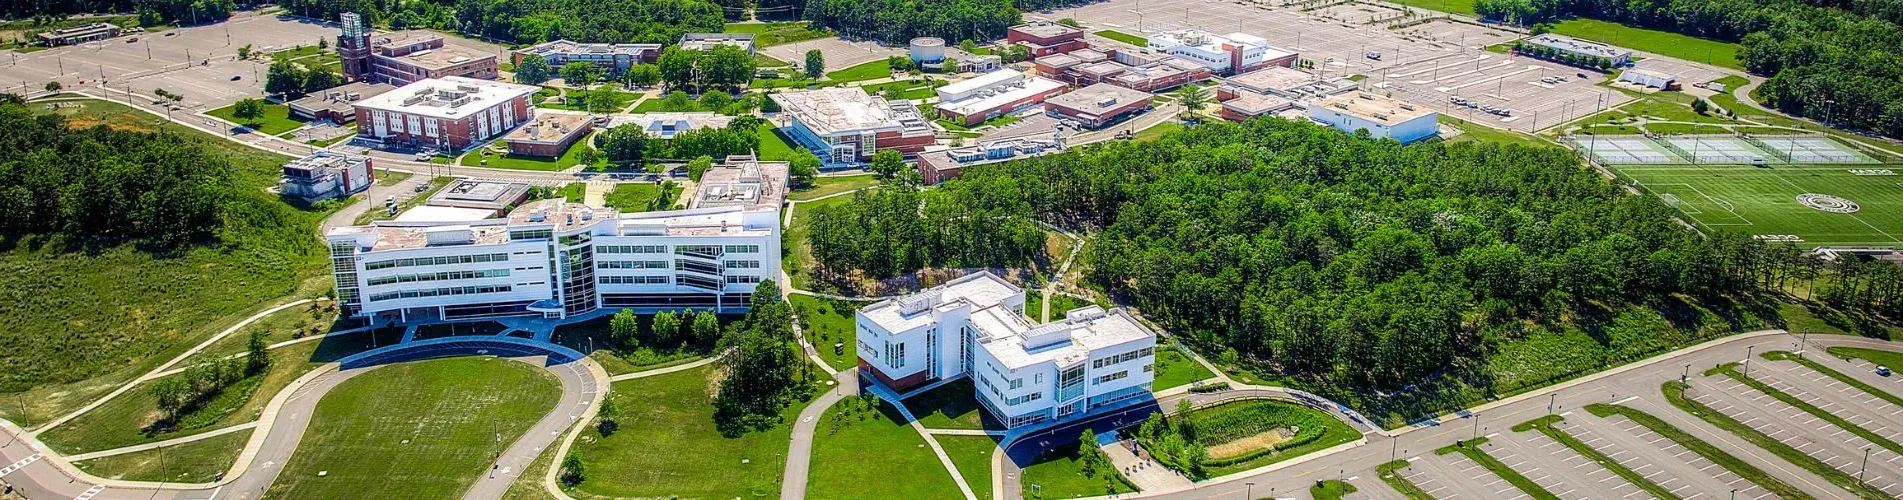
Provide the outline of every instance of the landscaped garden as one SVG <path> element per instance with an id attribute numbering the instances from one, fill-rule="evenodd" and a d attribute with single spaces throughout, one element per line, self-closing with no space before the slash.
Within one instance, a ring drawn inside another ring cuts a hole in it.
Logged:
<path id="1" fill-rule="evenodd" d="M 668 209 L 673 207 L 680 198 L 682 187 L 671 182 L 660 184 L 648 182 L 625 182 L 616 184 L 613 190 L 606 194 L 603 198 L 604 205 L 618 210 L 623 213 L 629 213 Z M 656 206 L 657 200 L 665 200 L 665 206 Z"/>
<path id="2" fill-rule="evenodd" d="M 1152 390 L 1158 391 L 1189 384 L 1211 378 L 1215 375 L 1205 367 L 1172 345 L 1158 345 L 1154 352 L 1155 374 Z"/>
<path id="3" fill-rule="evenodd" d="M 693 318 L 685 318 L 680 331 L 660 336 L 655 331 L 655 315 L 633 315 L 639 330 L 630 338 L 615 335 L 614 317 L 606 315 L 585 321 L 557 326 L 551 341 L 582 352 L 586 352 L 612 375 L 622 374 L 692 362 L 703 358 L 712 353 L 718 334 L 711 338 L 704 338 L 693 333 Z M 740 316 L 717 317 L 722 326 Z"/>
<path id="4" fill-rule="evenodd" d="M 1355 440 L 1361 434 L 1326 412 L 1294 403 L 1276 400 L 1253 399 L 1226 402 L 1203 408 L 1189 409 L 1186 414 L 1180 406 L 1173 415 L 1155 414 L 1140 427 L 1138 440 L 1160 463 L 1196 478 L 1209 478 L 1252 469 Z"/>
<path id="5" fill-rule="evenodd" d="M 385 365 L 344 381 L 322 397 L 298 448 L 268 492 L 268 496 L 286 498 L 447 498 L 459 496 L 484 473 L 502 447 L 508 446 L 555 407 L 561 391 L 556 379 L 539 366 L 491 357 L 459 357 Z"/>

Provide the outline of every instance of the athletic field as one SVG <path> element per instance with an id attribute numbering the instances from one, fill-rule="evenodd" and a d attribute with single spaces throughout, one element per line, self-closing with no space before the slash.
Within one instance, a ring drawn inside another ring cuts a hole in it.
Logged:
<path id="1" fill-rule="evenodd" d="M 1767 168 L 1738 165 L 1677 165 L 1607 165 L 1623 178 L 1636 183 L 1646 194 L 1656 196 L 1683 211 L 1690 219 L 1707 228 L 1741 232 L 1764 240 L 1797 242 L 1802 246 L 1903 246 L 1903 174 L 1903 167 L 1888 165 L 1779 166 Z M 1798 200 L 1799 195 L 1818 194 L 1837 197 L 1855 204 L 1855 212 L 1839 213 L 1809 206 Z"/>

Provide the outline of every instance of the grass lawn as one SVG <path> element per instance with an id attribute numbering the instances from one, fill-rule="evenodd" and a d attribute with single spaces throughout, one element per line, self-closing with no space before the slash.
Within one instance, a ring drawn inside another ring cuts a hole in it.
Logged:
<path id="1" fill-rule="evenodd" d="M 1462 130 L 1464 133 L 1454 138 L 1451 142 L 1492 142 L 1504 144 L 1517 144 L 1536 147 L 1549 147 L 1557 145 L 1531 135 L 1476 124 L 1457 118 L 1443 115 L 1439 117 L 1441 122 Z"/>
<path id="2" fill-rule="evenodd" d="M 1631 27 L 1612 22 L 1585 18 L 1575 18 L 1554 24 L 1552 31 L 1557 34 L 1593 40 L 1641 51 L 1738 70 L 1745 69 L 1736 57 L 1741 45 L 1669 32 Z"/>
<path id="3" fill-rule="evenodd" d="M 979 500 L 992 500 L 992 488 L 991 458 L 998 449 L 998 444 L 993 438 L 984 436 L 938 435 L 933 437 L 938 442 L 971 488 Z"/>
<path id="4" fill-rule="evenodd" d="M 611 89 L 608 94 L 609 98 L 606 102 L 594 103 L 592 108 L 585 97 L 593 94 L 595 90 L 567 89 L 567 98 L 545 101 L 547 98 L 560 94 L 559 90 L 549 87 L 545 87 L 536 93 L 533 99 L 535 106 L 541 108 L 600 113 L 607 113 L 618 112 L 635 99 L 639 98 L 640 94 L 615 89 Z"/>
<path id="5" fill-rule="evenodd" d="M 851 82 L 891 77 L 892 73 L 891 67 L 886 59 L 877 59 L 839 70 L 827 72 L 826 77 L 835 82 Z"/>
<path id="6" fill-rule="evenodd" d="M 292 48 L 271 53 L 271 57 L 275 61 L 283 60 L 299 64 L 308 69 L 327 68 L 340 74 L 342 71 L 341 58 L 333 51 L 322 49 L 314 45 L 300 45 Z"/>
<path id="7" fill-rule="evenodd" d="M 680 112 L 720 112 L 720 109 L 712 109 L 702 106 L 699 100 L 691 99 L 672 103 L 664 94 L 663 96 L 642 100 L 632 109 L 631 113 Z M 736 101 L 751 96 L 766 99 L 757 92 L 747 92 L 733 96 Z M 679 91 L 668 92 L 668 95 L 679 93 Z"/>
<path id="8" fill-rule="evenodd" d="M 727 23 L 723 28 L 723 32 L 730 33 L 751 33 L 755 35 L 757 46 L 764 47 L 831 36 L 829 32 L 823 29 L 816 29 L 812 27 L 806 21 L 793 21 L 789 22 L 745 23 Z"/>
<path id="9" fill-rule="evenodd" d="M 794 216 L 783 234 L 783 248 L 792 252 L 791 257 L 782 261 L 793 287 L 800 289 L 810 289 L 814 283 L 811 274 L 818 264 L 811 252 L 810 244 L 806 239 L 805 219 L 801 218 L 800 213 L 809 214 L 817 210 L 833 205 L 850 202 L 851 196 L 839 196 L 821 200 L 796 203 L 793 208 Z"/>
<path id="10" fill-rule="evenodd" d="M 1136 487 L 1114 470 L 1104 472 L 1098 477 L 1085 476 L 1081 469 L 1081 457 L 1077 441 L 1057 447 L 1034 459 L 1032 463 L 1023 467 L 1020 479 L 1023 497 L 1053 499 L 1091 497 L 1136 492 Z"/>
<path id="11" fill-rule="evenodd" d="M 263 190 L 276 183 L 287 157 L 243 146 L 114 102 L 70 98 L 54 109 L 38 102 L 28 105 L 36 112 L 63 114 L 70 125 L 81 127 L 104 126 L 133 131 L 168 131 L 225 155 L 232 160 L 234 197 L 226 207 L 238 222 L 220 234 L 221 243 L 182 247 L 167 253 L 144 252 L 132 245 L 64 252 L 43 236 L 9 236 L 0 257 L 0 266 L 12 271 L 0 278 L 0 299 L 9 305 L 0 316 L 0 375 L 0 400 L 18 404 L 0 404 L 0 416 L 22 425 L 36 425 L 83 406 L 212 335 L 268 307 L 294 299 L 321 296 L 330 286 L 321 242 L 311 237 L 328 210 L 302 210 Z"/>
<path id="12" fill-rule="evenodd" d="M 787 67 L 791 65 L 786 62 L 762 53 L 755 53 L 753 57 L 757 68 L 764 68 Z"/>
<path id="13" fill-rule="evenodd" d="M 639 315 L 640 332 L 637 336 L 638 345 L 632 348 L 621 344 L 620 340 L 613 339 L 610 330 L 611 314 L 585 321 L 557 326 L 551 341 L 582 352 L 588 352 L 611 376 L 692 362 L 709 356 L 713 348 L 711 341 L 690 340 L 664 343 L 656 339 L 652 331 L 653 315 Z M 719 317 L 723 326 L 741 316 L 731 315 Z"/>
<path id="14" fill-rule="evenodd" d="M 1474 15 L 1474 0 L 1394 0 L 1395 3 L 1411 7 L 1451 13 Z"/>
<path id="15" fill-rule="evenodd" d="M 1169 133 L 1180 130 L 1184 128 L 1182 124 L 1176 121 L 1172 120 L 1149 127 L 1138 131 L 1133 134 L 1132 140 L 1141 141 L 1154 140 L 1160 138 Z"/>
<path id="16" fill-rule="evenodd" d="M 926 392 L 914 396 L 903 402 L 924 427 L 936 429 L 992 430 L 1003 430 L 1004 426 L 982 409 L 977 401 L 973 382 L 967 378 L 945 384 Z"/>
<path id="17" fill-rule="evenodd" d="M 616 400 L 621 431 L 604 437 L 591 425 L 571 451 L 571 456 L 579 457 L 585 464 L 588 479 L 569 491 L 571 495 L 619 497 L 732 498 L 778 495 L 791 428 L 784 424 L 732 438 L 722 436 L 713 423 L 711 367 L 702 367 L 668 374 L 614 383 L 609 396 Z M 791 422 L 805 404 L 793 403 L 782 412 L 782 422 Z"/>
<path id="18" fill-rule="evenodd" d="M 1215 375 L 1206 368 L 1173 346 L 1159 345 L 1155 351 L 1155 377 L 1151 390 L 1158 391 L 1184 385 L 1211 378 Z"/>
<path id="19" fill-rule="evenodd" d="M 861 86 L 868 94 L 877 95 L 882 91 L 886 92 L 885 97 L 889 99 L 923 99 L 936 96 L 936 88 L 947 84 L 946 80 L 934 78 L 928 82 L 923 81 L 904 80 Z"/>
<path id="20" fill-rule="evenodd" d="M 1599 464 L 1623 479 L 1658 498 L 1679 498 L 1675 494 L 1637 472 L 1629 468 L 1566 432 L 1554 426 L 1557 422 L 1564 421 L 1564 417 L 1557 415 L 1543 416 L 1514 426 L 1510 429 L 1518 433 L 1535 429 L 1590 460 Z"/>
<path id="21" fill-rule="evenodd" d="M 837 403 L 822 416 L 814 440 L 807 495 L 813 498 L 838 499 L 960 499 L 962 494 L 951 476 L 919 433 L 909 425 L 891 404 L 882 402 L 875 408 L 868 399 L 848 398 Z"/>
<path id="22" fill-rule="evenodd" d="M 1795 243 L 1804 247 L 1823 245 L 1897 245 L 1903 232 L 1903 191 L 1898 191 L 1893 177 L 1859 176 L 1848 172 L 1851 166 L 1777 166 L 1762 168 L 1740 165 L 1630 165 L 1614 167 L 1614 171 L 1637 182 L 1651 195 L 1677 197 L 1676 206 L 1692 220 L 1709 229 L 1728 229 L 1763 235 L 1795 235 L 1803 240 Z M 1848 214 L 1819 211 L 1797 202 L 1796 196 L 1807 193 L 1819 193 L 1843 197 L 1859 204 L 1861 210 Z"/>
<path id="23" fill-rule="evenodd" d="M 296 129 L 304 125 L 304 121 L 291 116 L 289 106 L 282 104 L 275 104 L 267 103 L 263 104 L 263 112 L 261 116 L 251 120 L 241 119 L 235 116 L 236 103 L 228 106 L 211 110 L 204 112 L 208 115 L 251 128 L 262 134 L 277 135 Z"/>
<path id="24" fill-rule="evenodd" d="M 288 460 L 268 496 L 284 498 L 446 498 L 460 495 L 482 474 L 493 458 L 497 431 L 505 447 L 555 407 L 560 392 L 558 380 L 539 367 L 493 357 L 460 357 L 393 364 L 375 369 L 341 383 L 321 399 L 296 453 Z"/>
<path id="25" fill-rule="evenodd" d="M 413 176 L 411 172 L 390 171 L 386 170 L 375 173 L 378 186 L 392 186 L 407 180 Z"/>
<path id="26" fill-rule="evenodd" d="M 757 153 L 761 161 L 790 161 L 795 151 L 798 147 L 794 145 L 792 141 L 781 133 L 777 128 L 769 123 L 760 125 L 757 130 L 760 141 L 759 149 Z"/>
<path id="27" fill-rule="evenodd" d="M 810 185 L 794 190 L 789 194 L 788 199 L 796 201 L 806 201 L 838 193 L 847 192 L 879 185 L 881 179 L 875 174 L 868 173 L 860 175 L 816 176 Z"/>
<path id="28" fill-rule="evenodd" d="M 533 462 L 521 472 L 503 495 L 501 500 L 556 500 L 556 498 L 545 489 L 542 480 L 548 469 L 554 463 L 554 455 L 559 447 L 549 446 L 543 450 Z"/>
<path id="29" fill-rule="evenodd" d="M 789 295 L 789 302 L 798 318 L 805 337 L 813 344 L 827 364 L 837 370 L 849 370 L 857 365 L 855 334 L 856 330 L 854 310 L 868 303 L 862 302 L 836 300 L 799 294 Z"/>
<path id="30" fill-rule="evenodd" d="M 1877 365 L 1890 366 L 1903 367 L 1903 352 L 1878 349 L 1834 346 L 1826 348 L 1829 354 L 1846 359 L 1861 359 Z"/>
<path id="31" fill-rule="evenodd" d="M 1490 442 L 1488 438 L 1480 437 L 1435 450 L 1436 455 L 1445 455 L 1453 453 L 1460 453 L 1532 497 L 1541 500 L 1558 500 L 1559 497 L 1481 449 Z"/>
<path id="32" fill-rule="evenodd" d="M 215 481 L 218 474 L 226 472 L 231 468 L 253 431 L 248 429 L 201 440 L 155 449 L 74 462 L 76 466 L 90 474 L 104 478 L 134 481 L 157 481 L 191 483 L 207 483 Z"/>
<path id="33" fill-rule="evenodd" d="M 1651 123 L 1643 126 L 1644 129 L 1654 134 L 1663 135 L 1722 135 L 1731 133 L 1731 130 L 1724 127 L 1711 125 L 1668 123 Z"/>
<path id="34" fill-rule="evenodd" d="M 494 168 L 540 171 L 560 171 L 579 164 L 579 153 L 588 148 L 589 137 L 585 136 L 578 139 L 567 148 L 560 157 L 555 158 L 518 155 L 511 153 L 496 155 L 487 147 L 463 155 L 458 163 L 464 166 L 482 166 Z"/>
<path id="35" fill-rule="evenodd" d="M 607 207 L 616 209 L 624 213 L 644 212 L 654 209 L 649 206 L 662 195 L 664 189 L 671 193 L 674 200 L 679 200 L 682 188 L 679 184 L 668 183 L 664 185 L 647 182 L 625 182 L 616 184 L 613 190 L 603 196 L 603 202 Z M 663 206 L 657 209 L 671 208 Z"/>
<path id="36" fill-rule="evenodd" d="M 1311 486 L 1309 492 L 1314 500 L 1339 500 L 1345 498 L 1350 494 L 1355 493 L 1359 490 L 1351 484 L 1337 480 L 1322 480 Z"/>
<path id="37" fill-rule="evenodd" d="M 1147 38 L 1129 34 L 1114 30 L 1101 30 L 1094 33 L 1097 35 L 1109 39 L 1126 43 L 1139 47 L 1147 47 Z"/>
<path id="38" fill-rule="evenodd" d="M 1688 385 L 1675 381 L 1669 381 L 1662 385 L 1661 390 L 1672 405 L 1781 458 L 1863 498 L 1871 499 L 1890 498 L 1887 494 L 1786 443 L 1764 433 L 1735 418 L 1693 400 L 1684 393 Z M 1774 492 L 1779 491 L 1766 486 Z"/>

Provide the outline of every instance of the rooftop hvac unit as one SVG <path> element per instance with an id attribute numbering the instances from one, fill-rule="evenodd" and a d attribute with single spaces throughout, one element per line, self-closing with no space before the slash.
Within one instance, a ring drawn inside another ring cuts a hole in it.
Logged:
<path id="1" fill-rule="evenodd" d="M 532 211 L 529 216 L 529 222 L 545 222 L 547 219 L 547 214 L 546 209 L 539 209 L 539 208 Z"/>
<path id="2" fill-rule="evenodd" d="M 1373 115 L 1376 119 L 1384 121 L 1388 120 L 1390 117 L 1390 115 L 1386 113 L 1374 113 Z"/>
<path id="3" fill-rule="evenodd" d="M 1361 93 L 1357 95 L 1360 99 L 1367 100 L 1373 100 L 1376 98 L 1371 94 L 1365 93 Z"/>
<path id="4" fill-rule="evenodd" d="M 1117 99 L 1116 96 L 1102 96 L 1096 102 L 1097 107 L 1109 107 L 1117 103 Z"/>
<path id="5" fill-rule="evenodd" d="M 1400 106 L 1403 110 L 1407 110 L 1411 111 L 1416 110 L 1416 107 L 1409 103 L 1401 103 Z"/>
<path id="6" fill-rule="evenodd" d="M 580 212 L 580 216 L 581 220 L 586 221 L 590 221 L 594 219 L 594 212 L 589 209 L 585 209 Z"/>
<path id="7" fill-rule="evenodd" d="M 1332 106 L 1339 109 L 1345 110 L 1349 109 L 1348 103 L 1343 102 L 1335 102 Z"/>

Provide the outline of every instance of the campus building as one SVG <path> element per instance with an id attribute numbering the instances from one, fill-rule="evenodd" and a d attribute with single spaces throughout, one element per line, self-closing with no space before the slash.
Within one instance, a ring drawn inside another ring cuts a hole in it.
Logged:
<path id="1" fill-rule="evenodd" d="M 436 148 L 461 149 L 501 134 L 535 117 L 529 100 L 539 87 L 457 77 L 423 80 L 355 103 L 360 141 L 366 139 L 390 145 Z"/>
<path id="2" fill-rule="evenodd" d="M 552 157 L 562 156 L 574 143 L 587 135 L 592 128 L 593 121 L 590 115 L 583 113 L 552 111 L 544 110 L 525 125 L 510 132 L 502 140 L 507 146 L 510 154 L 523 156 Z"/>
<path id="3" fill-rule="evenodd" d="M 287 104 L 292 116 L 309 120 L 326 120 L 340 124 L 353 123 L 356 118 L 354 103 L 361 100 L 377 96 L 395 89 L 392 85 L 380 83 L 354 82 L 321 91 L 311 93 L 302 98 L 291 101 Z"/>
<path id="4" fill-rule="evenodd" d="M 737 47 L 745 51 L 750 55 L 754 54 L 756 48 L 755 35 L 750 33 L 688 33 L 683 35 L 678 45 L 685 50 L 710 50 L 715 47 L 724 45 Z"/>
<path id="5" fill-rule="evenodd" d="M 107 39 L 119 36 L 122 32 L 121 28 L 115 24 L 102 22 L 73 27 L 47 31 L 36 34 L 36 38 L 45 46 L 56 46 L 71 45 Z"/>
<path id="6" fill-rule="evenodd" d="M 1032 64 L 1039 75 L 1079 87 L 1107 83 L 1144 92 L 1156 92 L 1211 78 L 1213 74 L 1209 68 L 1200 64 L 1169 55 L 1145 54 L 1097 48 L 1088 48 L 1036 59 Z"/>
<path id="7" fill-rule="evenodd" d="M 1227 35 L 1216 35 L 1198 30 L 1181 30 L 1153 34 L 1147 38 L 1148 48 L 1154 51 L 1187 59 L 1202 65 L 1219 74 L 1228 75 L 1239 74 L 1270 66 L 1293 67 L 1298 59 L 1297 53 L 1270 46 L 1264 38 L 1240 33 L 1231 33 Z"/>
<path id="8" fill-rule="evenodd" d="M 871 304 L 856 311 L 858 368 L 879 383 L 901 391 L 936 381 L 971 376 L 980 404 L 1008 428 L 1080 415 L 1091 409 L 1126 400 L 1148 396 L 1154 376 L 1155 334 L 1121 309 L 1105 310 L 1094 305 L 1066 312 L 1061 320 L 1037 326 L 1023 314 L 1025 293 L 988 271 L 965 276 L 916 294 Z"/>
<path id="9" fill-rule="evenodd" d="M 1435 136 L 1438 132 L 1437 114 L 1424 106 L 1420 106 L 1398 99 L 1362 92 L 1328 98 L 1307 107 L 1306 113 L 1309 118 L 1344 132 L 1352 134 L 1359 130 L 1367 130 L 1374 138 L 1391 138 L 1403 143 L 1408 143 Z"/>
<path id="10" fill-rule="evenodd" d="M 523 58 L 530 55 L 539 55 L 547 61 L 551 69 L 557 69 L 572 62 L 592 63 L 600 71 L 611 78 L 621 75 L 635 64 L 652 63 L 657 59 L 662 48 L 661 44 L 617 43 L 581 43 L 563 39 L 551 41 L 516 50 L 511 53 L 512 64 L 520 64 Z"/>
<path id="11" fill-rule="evenodd" d="M 347 80 L 383 83 L 400 86 L 423 80 L 456 77 L 480 79 L 495 79 L 498 71 L 497 56 L 447 44 L 442 36 L 426 31 L 408 31 L 379 35 L 364 27 L 360 16 L 349 12 L 340 14 L 341 35 L 338 40 L 338 53 Z"/>
<path id="12" fill-rule="evenodd" d="M 783 92 L 770 94 L 770 98 L 780 105 L 788 122 L 782 127 L 790 137 L 829 164 L 867 162 L 876 151 L 891 149 L 911 157 L 936 142 L 935 133 L 914 104 L 906 100 L 886 100 L 869 95 L 860 87 L 841 87 L 819 89 L 800 92 Z"/>
<path id="13" fill-rule="evenodd" d="M 374 181 L 374 166 L 371 157 L 350 155 L 320 150 L 308 156 L 285 163 L 282 167 L 279 189 L 280 194 L 310 201 L 345 197 L 368 189 Z"/>
<path id="14" fill-rule="evenodd" d="M 938 100 L 935 109 L 941 117 L 964 125 L 970 126 L 1042 103 L 1046 98 L 1060 94 L 1067 89 L 1063 83 L 1009 69 L 1000 69 L 968 79 L 945 85 L 936 89 Z"/>
<path id="15" fill-rule="evenodd" d="M 1673 89 L 1678 87 L 1677 78 L 1670 74 L 1658 71 L 1638 68 L 1630 68 L 1621 72 L 1616 81 L 1628 83 L 1638 86 L 1650 87 L 1665 90 Z"/>
<path id="16" fill-rule="evenodd" d="M 368 318 L 375 322 L 537 315 L 563 319 L 603 309 L 632 309 L 643 312 L 688 308 L 743 312 L 758 282 L 772 278 L 780 267 L 779 207 L 785 196 L 787 163 L 754 161 L 751 157 L 731 157 L 702 176 L 686 210 L 625 213 L 552 199 L 530 202 L 500 218 L 463 221 L 381 221 L 365 226 L 336 227 L 327 233 L 339 301 L 347 316 Z"/>
<path id="17" fill-rule="evenodd" d="M 1089 47 L 1083 30 L 1054 22 L 1041 20 L 1013 26 L 1008 29 L 1006 39 L 1008 43 L 1023 45 L 1029 49 L 1031 58 L 1038 58 L 1051 55 L 1067 53 Z"/>
<path id="18" fill-rule="evenodd" d="M 1062 151 L 1066 144 L 1062 135 L 1054 132 L 1050 138 L 1042 138 L 1035 136 L 1020 137 L 982 142 L 975 146 L 961 147 L 951 149 L 931 151 L 919 154 L 916 167 L 925 183 L 936 184 L 958 177 L 966 167 L 1006 161 L 1011 159 Z"/>
<path id="19" fill-rule="evenodd" d="M 707 128 L 723 128 L 729 125 L 735 117 L 711 112 L 655 112 L 651 113 L 615 114 L 609 116 L 609 120 L 605 128 L 610 129 L 626 125 L 640 127 L 648 137 L 669 140 L 673 139 L 680 134 L 688 131 Z"/>
<path id="20" fill-rule="evenodd" d="M 1566 36 L 1550 34 L 1542 34 L 1525 39 L 1521 43 L 1521 52 L 1528 52 L 1525 47 L 1530 46 L 1595 62 L 1603 61 L 1613 66 L 1622 66 L 1631 62 L 1631 51 L 1609 45 Z"/>
<path id="21" fill-rule="evenodd" d="M 1048 114 L 1075 122 L 1083 128 L 1098 129 L 1150 108 L 1153 94 L 1106 83 L 1099 83 L 1045 100 L 1045 108 Z"/>

